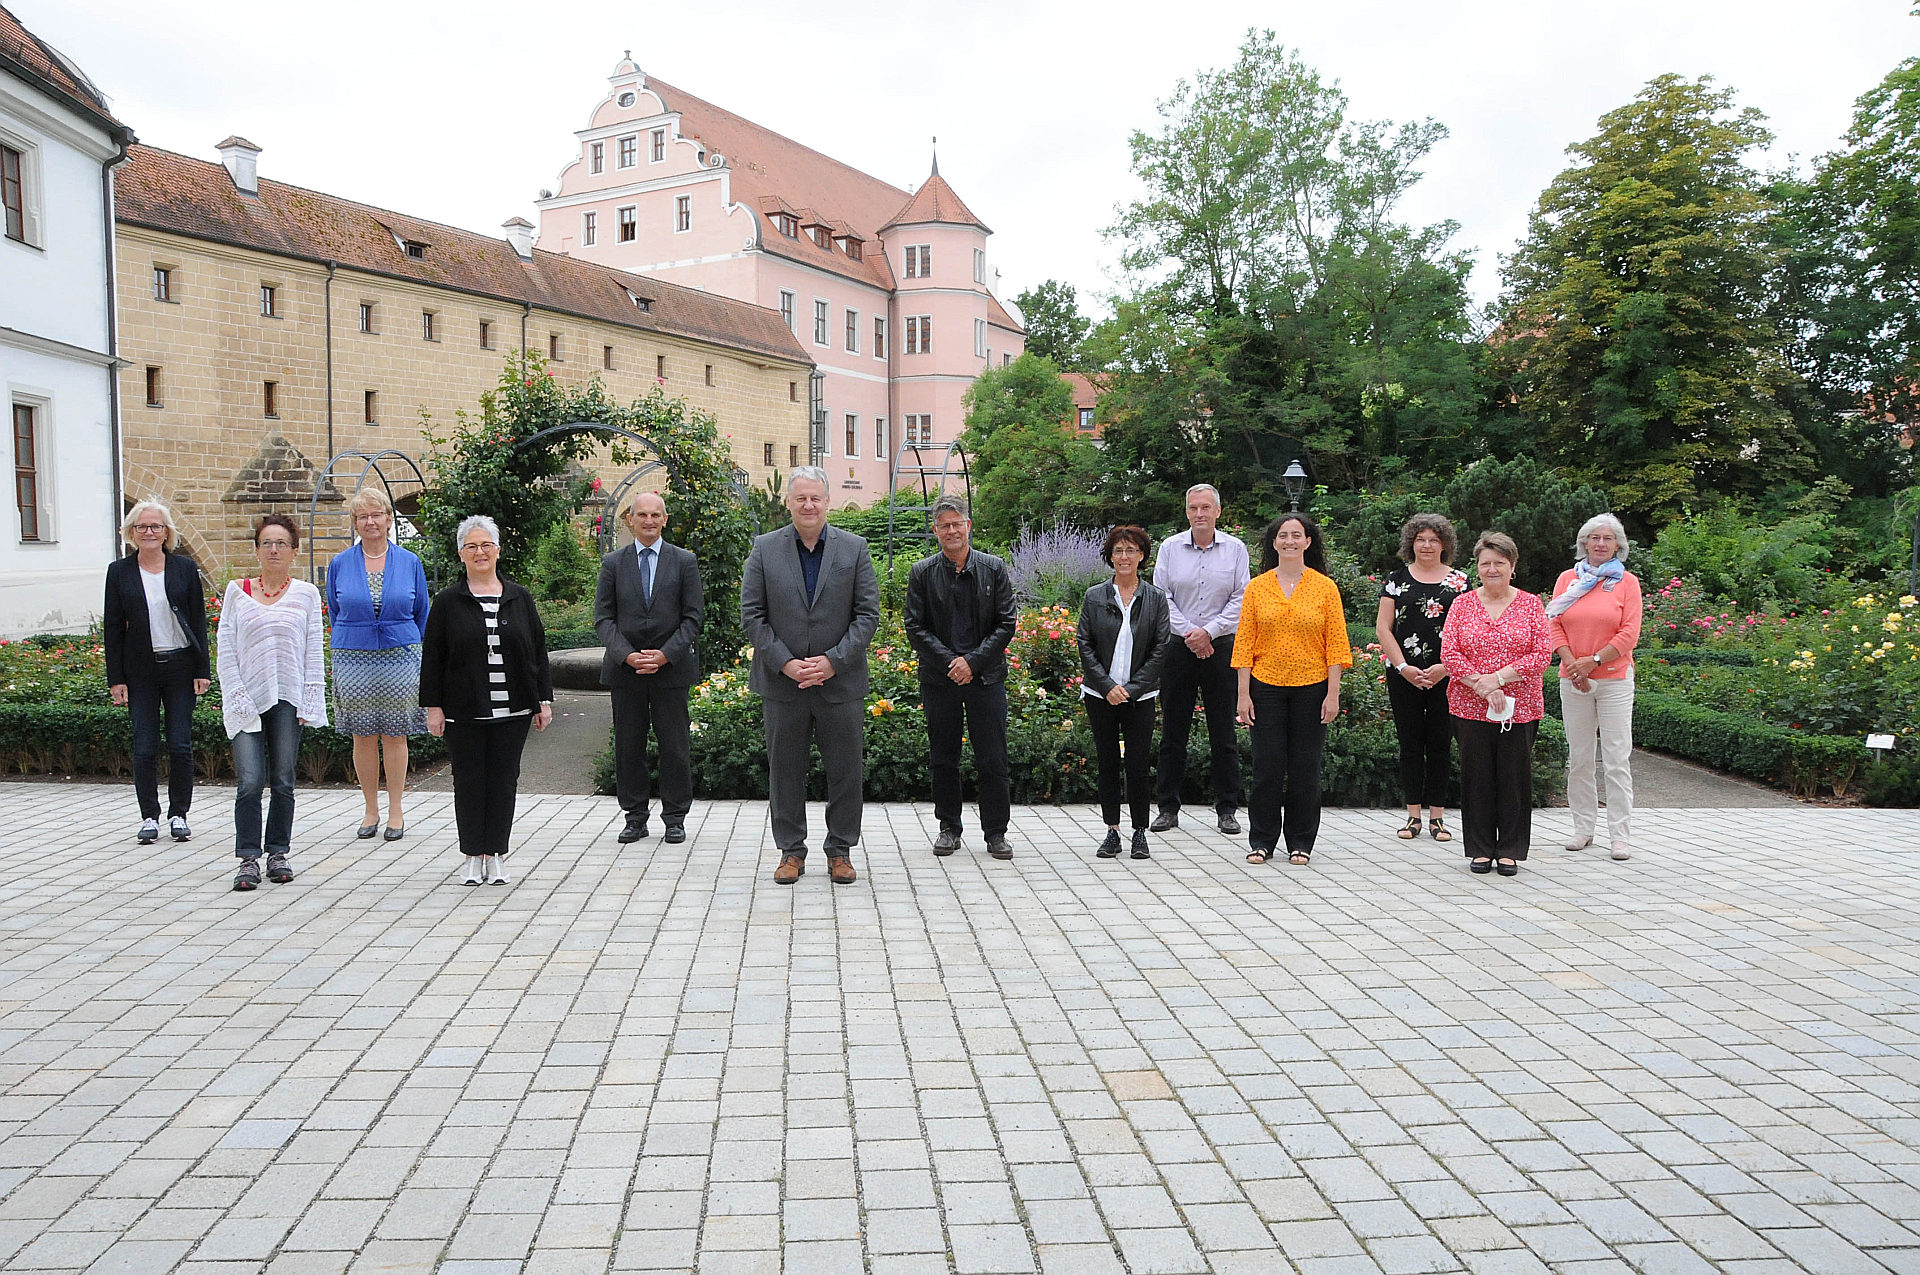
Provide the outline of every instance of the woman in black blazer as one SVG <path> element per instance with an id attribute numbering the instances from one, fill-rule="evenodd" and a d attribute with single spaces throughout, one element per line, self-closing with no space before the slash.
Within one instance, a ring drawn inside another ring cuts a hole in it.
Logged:
<path id="1" fill-rule="evenodd" d="M 1151 546 L 1149 534 L 1136 525 L 1120 525 L 1109 531 L 1101 553 L 1115 573 L 1112 581 L 1088 589 L 1079 612 L 1077 639 L 1083 667 L 1082 696 L 1096 744 L 1100 798 L 1108 831 L 1096 854 L 1107 859 L 1120 854 L 1122 739 L 1127 796 L 1132 818 L 1131 858 L 1150 858 L 1147 835 L 1153 791 L 1149 779 L 1155 704 L 1170 639 L 1169 606 L 1165 593 L 1139 577 Z"/>
<path id="2" fill-rule="evenodd" d="M 194 774 L 192 731 L 195 698 L 208 690 L 211 676 L 204 601 L 199 572 L 192 560 L 173 551 L 177 533 L 166 505 L 141 500 L 125 515 L 120 534 L 138 552 L 111 563 L 107 571 L 103 614 L 106 676 L 113 705 L 130 707 L 133 732 L 132 757 L 135 787 L 142 820 L 137 836 L 140 844 L 152 844 L 159 836 L 158 762 L 165 710 L 164 736 L 169 760 L 168 824 L 173 840 L 184 843 L 192 837 L 188 823 Z"/>
<path id="3" fill-rule="evenodd" d="M 493 520 L 479 514 L 461 521 L 456 538 L 466 576 L 434 597 L 423 637 L 419 699 L 431 734 L 445 738 L 453 780 L 456 827 L 465 862 L 461 884 L 508 884 L 504 870 L 515 807 L 521 758 L 530 727 L 543 731 L 552 718 L 552 686 L 543 627 L 529 591 L 498 574 L 499 532 Z"/>

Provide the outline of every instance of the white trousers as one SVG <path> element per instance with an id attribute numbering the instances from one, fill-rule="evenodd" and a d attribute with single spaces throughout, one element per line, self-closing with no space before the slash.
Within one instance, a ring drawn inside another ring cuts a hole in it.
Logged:
<path id="1" fill-rule="evenodd" d="M 1596 831 L 1598 801 L 1596 755 L 1605 768 L 1610 841 L 1613 847 L 1630 847 L 1633 792 L 1630 763 L 1635 682 L 1631 676 L 1617 679 L 1590 679 L 1588 693 L 1578 692 L 1569 679 L 1560 684 L 1563 720 L 1569 747 L 1568 802 L 1573 818 L 1573 832 L 1576 837 L 1591 837 Z"/>

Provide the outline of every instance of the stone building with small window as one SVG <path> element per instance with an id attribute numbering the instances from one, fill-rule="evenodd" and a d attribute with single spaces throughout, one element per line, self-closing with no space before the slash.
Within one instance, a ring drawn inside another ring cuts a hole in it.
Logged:
<path id="1" fill-rule="evenodd" d="M 445 432 L 497 382 L 511 351 L 538 353 L 564 383 L 583 383 L 596 374 L 622 402 L 643 396 L 656 385 L 717 417 L 737 465 L 757 479 L 763 458 L 800 459 L 808 439 L 808 385 L 813 363 L 775 311 L 533 248 L 531 223 L 514 217 L 495 238 L 261 178 L 258 147 L 238 136 L 220 143 L 220 164 L 137 145 L 116 181 L 124 476 L 127 499 L 155 496 L 173 508 L 185 545 L 213 576 L 251 563 L 250 525 L 268 510 L 306 515 L 319 472 L 340 452 L 398 449 L 417 459 L 427 451 L 423 417 Z"/>
<path id="2" fill-rule="evenodd" d="M 904 442 L 950 442 L 964 429 L 963 393 L 984 368 L 1008 364 L 1024 350 L 1025 332 L 998 300 L 986 247 L 991 232 L 940 175 L 936 164 L 914 191 L 894 186 L 651 76 L 627 56 L 616 67 L 552 193 L 538 202 L 541 245 L 571 256 L 681 283 L 778 311 L 819 371 L 813 453 L 833 478 L 832 503 L 870 503 L 887 495 L 891 463 Z"/>
<path id="3" fill-rule="evenodd" d="M 71 61 L 27 31 L 9 11 L 0 6 L 0 386 L 6 418 L 7 498 L 0 512 L 0 639 L 84 629 L 101 611 L 103 570 L 116 553 L 120 516 L 115 455 L 112 169 L 124 160 L 133 134 L 110 113 L 103 95 Z"/>

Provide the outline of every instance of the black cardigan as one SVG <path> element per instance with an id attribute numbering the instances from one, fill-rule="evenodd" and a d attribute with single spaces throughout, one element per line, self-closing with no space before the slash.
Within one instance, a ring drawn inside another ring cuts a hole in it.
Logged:
<path id="1" fill-rule="evenodd" d="M 106 676 L 109 687 L 157 676 L 147 599 L 136 554 L 114 560 L 107 568 L 103 616 Z M 195 679 L 211 679 L 204 598 L 197 566 L 186 555 L 170 552 L 165 555 L 164 582 L 169 605 L 193 652 Z"/>
<path id="2" fill-rule="evenodd" d="M 422 708 L 440 708 L 450 720 L 467 721 L 489 719 L 494 709 L 489 678 L 487 628 L 481 607 L 463 577 L 434 597 L 423 639 L 419 700 Z M 553 696 L 544 629 L 529 591 L 504 577 L 499 616 L 499 635 L 510 708 L 516 711 L 535 711 Z"/>

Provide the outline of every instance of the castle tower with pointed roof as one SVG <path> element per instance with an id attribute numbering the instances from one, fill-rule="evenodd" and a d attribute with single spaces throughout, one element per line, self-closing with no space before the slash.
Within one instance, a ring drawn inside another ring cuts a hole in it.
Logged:
<path id="1" fill-rule="evenodd" d="M 815 457 L 795 451 L 749 472 L 756 478 L 813 459 L 828 469 L 835 505 L 884 498 L 895 456 L 905 441 L 950 441 L 964 429 L 963 392 L 983 368 L 1009 363 L 1024 350 L 1024 332 L 993 294 L 987 260 L 988 229 L 933 166 L 926 180 L 909 192 L 645 74 L 628 53 L 616 66 L 552 194 L 539 200 L 540 247 L 775 309 L 817 364 Z"/>

